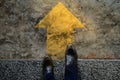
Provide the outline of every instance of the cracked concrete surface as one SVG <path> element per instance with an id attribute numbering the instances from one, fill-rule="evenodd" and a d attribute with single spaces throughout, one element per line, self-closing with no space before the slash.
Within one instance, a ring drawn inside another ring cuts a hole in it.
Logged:
<path id="1" fill-rule="evenodd" d="M 58 3 L 58 1 L 62 2 L 75 16 L 86 26 L 86 28 L 81 30 L 82 29 L 75 29 L 75 44 L 78 54 L 79 58 L 120 58 L 120 0 L 0 0 L 0 59 L 39 59 L 45 56 L 46 50 L 45 52 L 46 42 L 46 29 L 34 29 L 34 27 L 52 8 L 53 7 Z M 53 57 L 59 59 L 63 59 L 58 55 L 52 55 Z"/>

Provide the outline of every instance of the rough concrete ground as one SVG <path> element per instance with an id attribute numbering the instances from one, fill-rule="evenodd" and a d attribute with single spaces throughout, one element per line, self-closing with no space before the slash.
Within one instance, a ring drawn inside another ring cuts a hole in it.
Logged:
<path id="1" fill-rule="evenodd" d="M 115 59 L 113 60 L 106 60 L 102 59 L 104 60 L 86 59 L 82 59 L 78 60 L 78 67 L 79 73 L 78 73 L 79 75 L 78 80 L 119 80 L 120 78 L 120 60 Z M 42 77 L 42 70 L 41 66 L 42 62 L 41 60 L 0 60 L 0 80 L 43 80 Z M 55 76 L 56 80 L 63 80 L 64 74 L 64 61 L 54 61 L 54 68 Z"/>
<path id="2" fill-rule="evenodd" d="M 34 27 L 52 8 L 53 7 L 60 1 L 86 26 L 86 29 L 82 30 L 78 29 L 75 30 L 75 43 L 74 43 L 77 49 L 78 55 L 79 53 L 79 58 L 120 58 L 120 0 L 0 0 L 0 59 L 38 59 L 44 56 L 45 55 L 46 37 L 46 29 L 34 29 Z M 58 58 L 56 59 L 60 59 L 62 58 L 58 55 L 53 55 L 51 56 Z"/>

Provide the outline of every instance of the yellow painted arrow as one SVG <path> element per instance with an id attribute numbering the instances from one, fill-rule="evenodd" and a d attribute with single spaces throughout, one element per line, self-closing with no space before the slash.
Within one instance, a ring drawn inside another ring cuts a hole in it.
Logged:
<path id="1" fill-rule="evenodd" d="M 84 26 L 76 17 L 72 15 L 72 14 L 63 4 L 59 2 L 45 18 L 38 23 L 35 27 L 36 28 L 47 28 L 47 51 L 46 49 L 47 54 L 49 54 L 53 56 L 55 55 L 55 56 L 59 57 L 63 57 L 65 52 L 66 47 L 69 43 L 73 43 L 74 41 L 74 36 L 73 34 L 74 28 L 83 28 Z"/>

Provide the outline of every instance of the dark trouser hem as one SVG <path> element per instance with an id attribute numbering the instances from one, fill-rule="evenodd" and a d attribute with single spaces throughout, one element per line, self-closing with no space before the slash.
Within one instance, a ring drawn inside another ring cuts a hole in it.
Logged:
<path id="1" fill-rule="evenodd" d="M 63 80 L 79 80 L 77 79 L 78 77 L 77 67 L 76 67 L 73 65 L 67 65 L 65 68 L 65 79 Z"/>
<path id="2" fill-rule="evenodd" d="M 64 80 L 78 80 L 77 77 L 78 79 L 78 74 L 77 67 L 76 67 L 72 65 L 67 65 L 65 68 L 65 75 Z M 47 73 L 45 76 L 44 80 L 55 80 L 54 75 L 53 73 Z"/>
<path id="3" fill-rule="evenodd" d="M 53 73 L 47 73 L 45 76 L 44 80 L 55 80 L 54 75 Z"/>

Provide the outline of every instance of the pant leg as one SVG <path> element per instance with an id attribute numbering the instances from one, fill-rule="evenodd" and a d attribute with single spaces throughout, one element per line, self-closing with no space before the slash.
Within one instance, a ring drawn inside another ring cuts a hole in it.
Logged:
<path id="1" fill-rule="evenodd" d="M 44 78 L 44 80 L 55 80 L 54 76 L 55 75 L 51 73 L 47 73 Z"/>
<path id="2" fill-rule="evenodd" d="M 67 65 L 65 69 L 65 80 L 79 80 L 77 79 L 78 77 L 78 72 L 76 67 L 72 65 Z"/>

